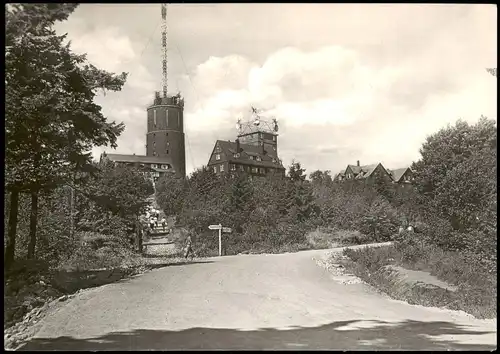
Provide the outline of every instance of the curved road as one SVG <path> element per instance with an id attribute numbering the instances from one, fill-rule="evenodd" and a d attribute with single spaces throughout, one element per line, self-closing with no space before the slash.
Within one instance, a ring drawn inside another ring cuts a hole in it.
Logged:
<path id="1" fill-rule="evenodd" d="M 334 280 L 329 272 L 316 264 L 315 260 L 325 256 L 327 251 L 305 251 L 291 254 L 230 256 L 158 269 L 134 278 L 83 292 L 46 316 L 34 338 L 20 350 L 120 350 L 211 349 L 366 349 L 408 349 L 463 350 L 496 348 L 496 320 L 477 320 L 463 313 L 409 305 L 380 295 L 363 284 L 344 285 Z"/>

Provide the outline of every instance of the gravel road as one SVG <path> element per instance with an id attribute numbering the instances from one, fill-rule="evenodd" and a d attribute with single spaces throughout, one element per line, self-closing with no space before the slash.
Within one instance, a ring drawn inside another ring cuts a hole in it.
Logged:
<path id="1" fill-rule="evenodd" d="M 496 349 L 496 320 L 478 320 L 464 313 L 410 305 L 379 294 L 365 284 L 358 282 L 345 282 L 317 264 L 331 251 L 317 250 L 277 255 L 244 255 L 216 258 L 158 269 L 130 279 L 83 292 L 49 313 L 40 324 L 38 332 L 21 350 L 153 350 L 176 349 L 349 349 L 379 350 L 384 349 L 449 350 Z"/>

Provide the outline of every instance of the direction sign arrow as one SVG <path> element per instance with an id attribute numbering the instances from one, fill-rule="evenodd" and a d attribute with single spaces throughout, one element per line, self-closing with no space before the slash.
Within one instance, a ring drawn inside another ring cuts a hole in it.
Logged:
<path id="1" fill-rule="evenodd" d="M 223 227 L 222 230 L 223 232 L 230 233 L 232 232 L 232 229 L 227 227 Z"/>
<path id="2" fill-rule="evenodd" d="M 220 225 L 210 225 L 208 228 L 211 230 L 218 230 L 222 229 L 222 226 Z"/>

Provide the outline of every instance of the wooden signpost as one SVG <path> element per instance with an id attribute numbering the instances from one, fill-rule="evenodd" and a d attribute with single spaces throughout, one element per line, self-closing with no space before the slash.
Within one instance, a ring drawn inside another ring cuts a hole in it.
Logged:
<path id="1" fill-rule="evenodd" d="M 223 255 L 222 254 L 222 232 L 229 233 L 233 232 L 232 231 L 232 229 L 227 227 L 224 227 L 220 224 L 216 225 L 210 225 L 208 228 L 211 230 L 218 230 L 219 242 L 219 256 Z"/>

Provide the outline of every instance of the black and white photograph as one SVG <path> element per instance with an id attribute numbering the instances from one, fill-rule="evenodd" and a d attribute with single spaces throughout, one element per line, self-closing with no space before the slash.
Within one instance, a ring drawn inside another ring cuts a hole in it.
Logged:
<path id="1" fill-rule="evenodd" d="M 6 3 L 5 10 L 4 305 L 4 349 L 8 351 L 328 350 L 339 351 L 406 351 L 497 350 L 497 6 L 493 4 L 330 3 L 53 3 Z"/>

